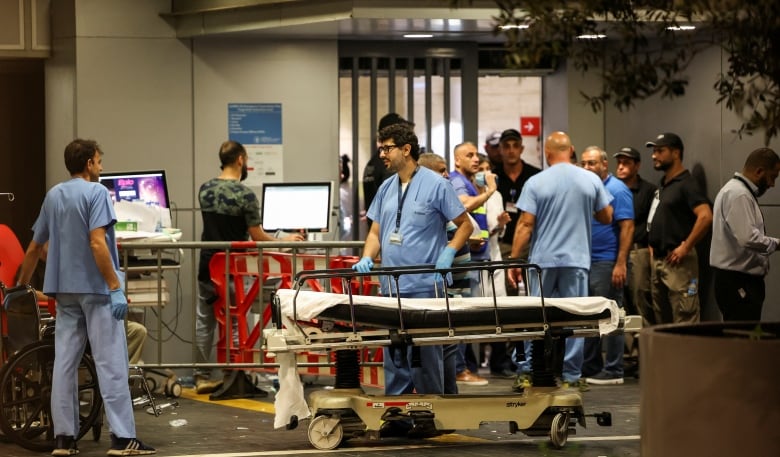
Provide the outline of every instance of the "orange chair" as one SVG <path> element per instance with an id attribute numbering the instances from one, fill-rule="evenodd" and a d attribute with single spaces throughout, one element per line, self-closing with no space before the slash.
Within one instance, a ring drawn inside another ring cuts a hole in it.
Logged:
<path id="1" fill-rule="evenodd" d="M 16 281 L 16 273 L 24 258 L 25 253 L 18 239 L 12 230 L 6 225 L 0 223 L 0 281 L 7 287 L 11 287 L 15 285 Z M 7 321 L 5 312 L 0 304 L 0 336 L 4 341 L 8 334 Z M 2 287 L 0 290 L 0 303 L 2 303 L 3 297 Z M 0 354 L 0 362 L 4 362 L 2 353 Z M 0 344 L 4 353 L 5 344 Z"/>
<path id="2" fill-rule="evenodd" d="M 14 232 L 6 225 L 0 223 L 0 279 L 7 287 L 11 287 L 15 285 L 15 279 L 17 271 L 24 258 L 25 252 Z"/>

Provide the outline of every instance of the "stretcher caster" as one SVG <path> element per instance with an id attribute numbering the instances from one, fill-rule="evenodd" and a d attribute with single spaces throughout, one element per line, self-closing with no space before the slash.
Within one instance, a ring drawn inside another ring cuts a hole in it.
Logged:
<path id="1" fill-rule="evenodd" d="M 343 429 L 340 423 L 340 419 L 322 415 L 313 419 L 309 425 L 308 430 L 308 437 L 311 444 L 316 448 L 322 450 L 332 450 L 336 448 L 341 444 L 343 437 Z"/>
<path id="2" fill-rule="evenodd" d="M 164 387 L 164 393 L 167 397 L 178 398 L 182 395 L 182 385 L 176 380 L 171 381 L 169 378 Z"/>
<path id="3" fill-rule="evenodd" d="M 145 376 L 145 381 L 150 391 L 155 392 L 157 389 L 157 382 L 153 377 L 149 376 L 147 376 L 146 378 Z"/>
<path id="4" fill-rule="evenodd" d="M 569 414 L 566 412 L 556 413 L 552 420 L 549 437 L 552 445 L 555 449 L 562 449 L 567 442 L 569 430 Z"/>

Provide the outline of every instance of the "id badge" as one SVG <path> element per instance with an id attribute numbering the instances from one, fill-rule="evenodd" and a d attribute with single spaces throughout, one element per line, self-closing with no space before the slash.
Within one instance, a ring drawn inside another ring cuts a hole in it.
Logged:
<path id="1" fill-rule="evenodd" d="M 518 212 L 518 208 L 516 206 L 515 202 L 513 202 L 509 201 L 511 202 L 506 202 L 505 206 L 505 210 L 509 213 L 511 213 L 513 214 Z"/>
<path id="2" fill-rule="evenodd" d="M 402 245 L 402 236 L 399 232 L 394 232 L 390 235 L 389 239 L 390 243 L 398 245 Z"/>

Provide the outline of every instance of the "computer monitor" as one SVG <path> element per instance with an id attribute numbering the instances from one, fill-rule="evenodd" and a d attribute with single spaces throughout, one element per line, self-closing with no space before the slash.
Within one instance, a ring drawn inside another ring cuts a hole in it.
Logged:
<path id="1" fill-rule="evenodd" d="M 309 233 L 328 232 L 330 227 L 331 191 L 332 186 L 330 182 L 310 182 L 306 183 L 267 183 L 262 186 L 262 225 L 265 231 L 285 231 L 290 232 L 303 230 Z"/>
<path id="2" fill-rule="evenodd" d="M 167 185 L 166 174 L 164 170 L 113 172 L 100 174 L 100 181 L 109 191 L 114 202 L 118 220 L 131 220 L 140 219 L 145 229 L 151 228 L 153 232 L 158 221 L 162 227 L 171 227 L 170 202 Z"/>

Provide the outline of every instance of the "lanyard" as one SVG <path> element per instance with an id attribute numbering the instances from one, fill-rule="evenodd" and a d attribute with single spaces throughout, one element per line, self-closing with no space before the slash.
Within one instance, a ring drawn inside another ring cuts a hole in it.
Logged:
<path id="1" fill-rule="evenodd" d="M 757 197 L 754 192 L 752 188 L 745 179 L 740 176 L 734 176 L 733 179 L 735 179 L 739 181 L 748 189 L 750 193 L 753 197 L 757 204 L 758 202 Z"/>
<path id="2" fill-rule="evenodd" d="M 763 224 L 763 213 L 760 208 L 760 204 L 759 203 L 756 195 L 751 187 L 743 177 L 739 176 L 735 176 L 732 178 L 739 181 L 747 188 L 754 199 L 756 203 L 756 207 L 758 210 L 762 220 L 761 223 Z M 762 225 L 763 233 L 766 234 L 766 228 Z"/>
<path id="3" fill-rule="evenodd" d="M 402 208 L 408 191 L 411 184 L 412 179 L 415 175 L 419 169 L 419 164 L 412 173 L 407 184 L 406 189 L 402 190 L 402 185 L 399 175 L 398 188 L 398 204 L 396 218 L 396 227 L 395 232 L 398 233 L 400 229 L 401 216 L 402 212 Z"/>

